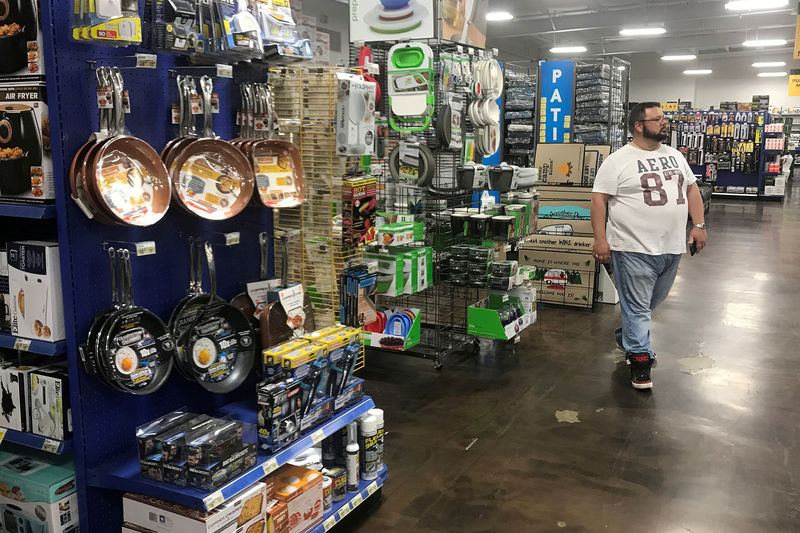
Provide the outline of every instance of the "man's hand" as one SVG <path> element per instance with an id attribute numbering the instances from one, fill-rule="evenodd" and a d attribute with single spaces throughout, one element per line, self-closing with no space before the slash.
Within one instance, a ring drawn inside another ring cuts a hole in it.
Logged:
<path id="1" fill-rule="evenodd" d="M 693 242 L 696 243 L 698 253 L 706 246 L 707 238 L 707 231 L 696 227 L 693 227 L 690 232 L 688 243 L 691 245 Z"/>
<path id="2" fill-rule="evenodd" d="M 593 248 L 593 254 L 600 262 L 605 263 L 609 262 L 610 258 L 610 247 L 608 242 L 604 239 L 595 238 Z"/>

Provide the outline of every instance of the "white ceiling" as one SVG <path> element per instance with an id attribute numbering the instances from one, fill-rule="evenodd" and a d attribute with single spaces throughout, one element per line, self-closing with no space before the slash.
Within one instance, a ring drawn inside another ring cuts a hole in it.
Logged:
<path id="1" fill-rule="evenodd" d="M 699 66 L 722 61 L 727 64 L 729 58 L 739 58 L 729 66 L 751 64 L 754 58 L 791 60 L 795 26 L 796 4 L 792 0 L 786 8 L 754 13 L 733 13 L 724 8 L 725 0 L 668 0 L 658 1 L 610 0 L 605 1 L 573 0 L 490 0 L 490 11 L 510 11 L 516 18 L 507 22 L 488 22 L 487 45 L 499 49 L 501 59 L 517 63 L 530 59 L 566 58 L 550 54 L 549 49 L 554 46 L 585 45 L 589 51 L 579 57 L 596 58 L 606 55 L 619 55 L 638 65 L 655 63 L 654 68 L 663 66 L 660 55 L 695 53 L 699 58 L 693 63 Z M 665 35 L 653 37 L 622 37 L 618 31 L 624 27 L 662 25 L 668 30 Z M 780 38 L 788 40 L 787 47 L 762 49 L 747 49 L 741 46 L 743 40 Z M 681 62 L 676 67 L 687 68 L 687 63 Z"/>

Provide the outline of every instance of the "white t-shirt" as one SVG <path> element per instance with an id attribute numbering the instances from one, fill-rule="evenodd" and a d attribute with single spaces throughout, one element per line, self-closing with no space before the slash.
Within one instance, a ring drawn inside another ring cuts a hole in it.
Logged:
<path id="1" fill-rule="evenodd" d="M 593 192 L 609 194 L 608 209 L 607 239 L 612 250 L 643 253 L 650 255 L 675 254 L 685 253 L 687 241 L 686 228 L 688 217 L 687 187 L 696 182 L 693 172 L 683 155 L 675 149 L 662 144 L 657 150 L 647 151 L 628 144 L 606 158 L 597 173 L 594 183 Z"/>

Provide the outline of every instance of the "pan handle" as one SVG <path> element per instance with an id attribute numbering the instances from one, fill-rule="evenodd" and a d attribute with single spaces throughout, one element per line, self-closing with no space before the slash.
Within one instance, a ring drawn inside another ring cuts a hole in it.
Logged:
<path id="1" fill-rule="evenodd" d="M 268 237 L 266 232 L 259 233 L 260 257 L 260 279 L 264 281 L 267 277 L 268 265 Z"/>
<path id="2" fill-rule="evenodd" d="M 132 275 L 132 268 L 130 256 L 130 251 L 127 249 L 121 249 L 125 282 L 123 288 L 124 297 L 123 298 L 123 303 L 131 308 L 134 304 L 133 284 Z"/>
<path id="3" fill-rule="evenodd" d="M 213 90 L 213 84 L 212 79 L 208 76 L 204 75 L 201 79 L 201 88 L 203 99 L 203 116 L 204 120 L 203 137 L 206 138 L 214 138 L 215 136 L 213 130 L 213 119 L 211 107 L 212 94 Z"/>
<path id="4" fill-rule="evenodd" d="M 114 102 L 115 126 L 114 128 L 117 134 L 124 135 L 125 129 L 124 114 L 124 108 L 122 104 L 123 92 L 123 82 L 121 73 L 117 67 L 113 67 L 110 75 L 114 94 Z"/>
<path id="5" fill-rule="evenodd" d="M 188 238 L 189 243 L 190 275 L 189 292 L 192 293 L 197 291 L 197 273 L 195 265 L 196 264 L 195 255 L 195 240 L 193 236 Z"/>
<path id="6" fill-rule="evenodd" d="M 210 301 L 214 301 L 216 298 L 216 271 L 215 264 L 212 247 L 210 243 L 206 241 L 205 246 L 205 254 L 209 272 L 210 288 L 211 288 L 210 293 L 211 296 Z"/>
<path id="7" fill-rule="evenodd" d="M 111 285 L 111 300 L 113 308 L 119 306 L 119 294 L 117 270 L 116 262 L 117 264 L 116 251 L 111 247 L 108 248 L 109 266 L 109 270 Z"/>

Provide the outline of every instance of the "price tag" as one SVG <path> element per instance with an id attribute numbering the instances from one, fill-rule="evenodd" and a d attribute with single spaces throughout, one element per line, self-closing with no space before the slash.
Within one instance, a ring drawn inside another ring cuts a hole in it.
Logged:
<path id="1" fill-rule="evenodd" d="M 339 520 L 341 520 L 348 515 L 351 510 L 350 504 L 349 502 L 340 508 L 340 509 L 337 513 Z"/>
<path id="2" fill-rule="evenodd" d="M 326 532 L 332 528 L 337 522 L 336 516 L 335 515 L 331 515 L 330 517 L 323 522 L 323 527 Z"/>
<path id="3" fill-rule="evenodd" d="M 136 243 L 136 256 L 143 256 L 152 255 L 156 254 L 156 245 L 154 241 L 144 241 Z"/>
<path id="4" fill-rule="evenodd" d="M 320 429 L 311 434 L 313 444 L 315 445 L 320 443 L 325 438 L 325 434 L 323 429 Z"/>
<path id="5" fill-rule="evenodd" d="M 0 428 L 0 444 L 3 441 L 6 434 L 7 430 L 6 428 Z"/>
<path id="6" fill-rule="evenodd" d="M 136 58 L 136 68 L 144 68 L 155 69 L 157 66 L 157 56 L 154 54 L 139 53 L 135 54 Z"/>
<path id="7" fill-rule="evenodd" d="M 374 494 L 377 490 L 378 486 L 376 482 L 371 482 L 368 486 L 366 490 L 370 496 Z"/>
<path id="8" fill-rule="evenodd" d="M 520 335 L 516 335 L 513 340 L 513 343 L 516 344 L 520 342 Z"/>
<path id="9" fill-rule="evenodd" d="M 31 340 L 29 339 L 16 338 L 13 347 L 14 350 L 26 351 L 29 350 L 31 344 Z"/>
<path id="10" fill-rule="evenodd" d="M 50 439 L 45 439 L 42 445 L 41 449 L 46 452 L 53 453 L 57 453 L 59 446 L 60 442 Z"/>
<path id="11" fill-rule="evenodd" d="M 226 246 L 236 245 L 240 243 L 240 232 L 225 233 L 225 242 Z"/>
<path id="12" fill-rule="evenodd" d="M 351 503 L 352 507 L 354 508 L 361 504 L 363 501 L 363 497 L 360 492 L 354 497 L 352 498 Z"/>
<path id="13" fill-rule="evenodd" d="M 221 492 L 219 491 L 210 495 L 204 499 L 204 504 L 207 510 L 211 510 L 217 507 L 223 503 L 225 499 Z"/>
<path id="14" fill-rule="evenodd" d="M 233 78 L 233 74 L 232 65 L 218 64 L 216 65 L 217 73 L 217 77 L 229 78 Z"/>
<path id="15" fill-rule="evenodd" d="M 265 476 L 277 470 L 278 466 L 277 459 L 273 457 L 265 463 L 262 468 Z"/>

